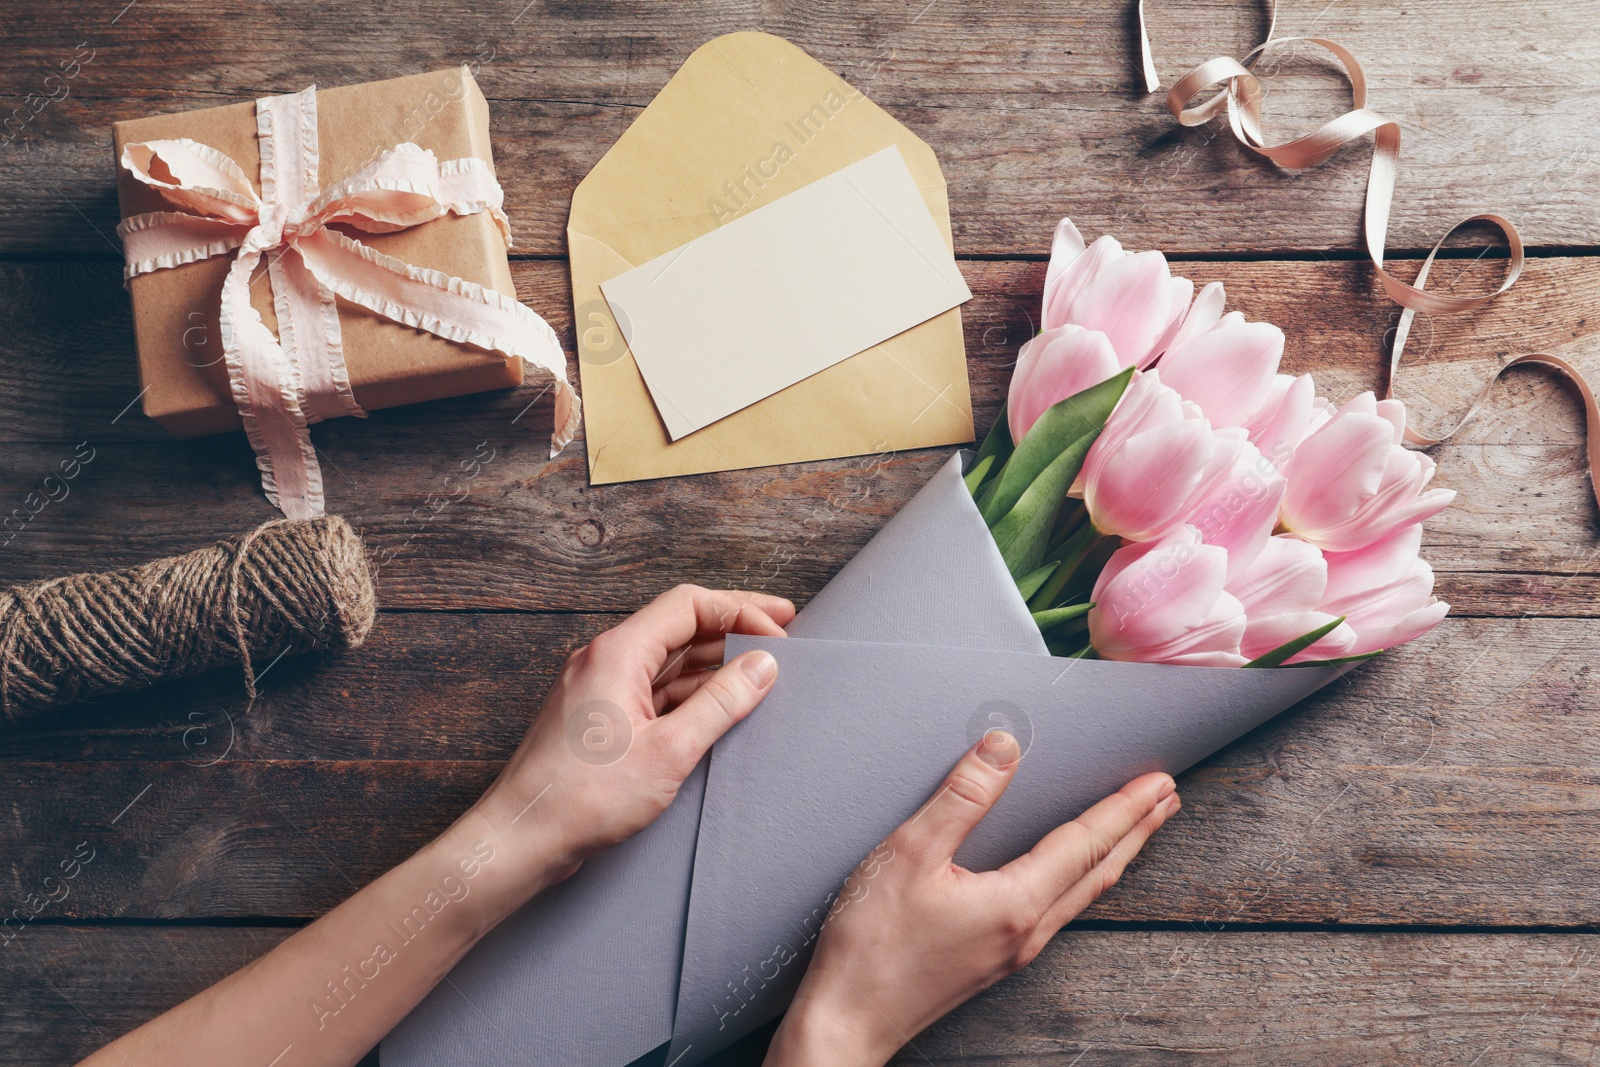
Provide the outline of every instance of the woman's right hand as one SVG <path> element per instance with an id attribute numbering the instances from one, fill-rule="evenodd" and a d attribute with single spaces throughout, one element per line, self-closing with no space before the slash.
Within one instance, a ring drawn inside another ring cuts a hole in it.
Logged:
<path id="1" fill-rule="evenodd" d="M 962 758 L 929 802 L 874 850 L 849 877 L 823 928 L 814 955 L 792 1005 L 773 1039 L 766 1061 L 768 1067 L 807 1065 L 881 1065 L 921 1030 L 975 994 L 1030 963 L 1052 937 L 1114 883 L 1147 840 L 1181 806 L 1171 776 L 1146 774 L 1046 836 L 1028 853 L 995 871 L 975 873 L 953 863 L 954 852 L 999 798 L 1015 774 L 1021 751 L 1009 733 L 991 732 Z"/>

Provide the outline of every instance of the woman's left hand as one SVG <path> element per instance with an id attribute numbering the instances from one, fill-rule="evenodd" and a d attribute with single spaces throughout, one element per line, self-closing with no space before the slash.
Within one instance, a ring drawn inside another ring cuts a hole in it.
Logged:
<path id="1" fill-rule="evenodd" d="M 573 872 L 584 859 L 634 836 L 667 809 L 683 782 L 717 739 L 759 703 L 776 679 L 777 665 L 771 654 L 754 650 L 721 667 L 726 633 L 781 637 L 796 611 L 788 600 L 766 594 L 711 590 L 681 584 L 571 655 L 526 736 L 499 778 L 463 821 L 468 833 L 488 834 L 511 858 L 530 893 Z"/>

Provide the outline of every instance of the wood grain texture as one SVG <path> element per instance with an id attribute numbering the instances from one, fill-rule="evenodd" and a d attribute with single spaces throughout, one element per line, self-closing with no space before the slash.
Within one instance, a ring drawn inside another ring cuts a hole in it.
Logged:
<path id="1" fill-rule="evenodd" d="M 802 599 L 821 586 L 943 461 L 941 450 L 594 488 L 587 486 L 580 442 L 553 463 L 543 457 L 551 410 L 532 387 L 508 394 L 468 397 L 323 424 L 314 430 L 329 483 L 330 507 L 356 522 L 382 562 L 381 603 L 390 608 L 626 611 L 678 581 L 749 588 L 758 583 Z M 24 581 L 96 566 L 128 565 L 200 545 L 270 517 L 242 435 L 177 443 L 128 405 L 138 396 L 124 297 L 110 265 L 0 264 L 0 318 L 15 325 L 0 341 L 0 581 Z M 1600 577 L 1595 508 L 1582 463 L 1582 410 L 1566 385 L 1537 370 L 1515 370 L 1463 433 L 1436 451 L 1439 483 L 1459 489 L 1458 502 L 1428 526 L 1426 554 L 1440 574 L 1440 594 L 1469 614 L 1595 614 Z M 1540 350 L 1566 355 L 1600 375 L 1600 260 L 1566 258 L 1533 261 L 1515 293 L 1471 317 L 1420 321 L 1400 389 L 1423 428 L 1441 427 L 1462 411 L 1495 367 L 1520 352 Z M 1188 263 L 1178 267 L 1197 281 L 1224 280 L 1234 307 L 1286 329 L 1288 370 L 1315 372 L 1323 392 L 1340 401 L 1382 383 L 1384 333 L 1394 322 L 1362 263 Z M 967 261 L 962 267 L 976 298 L 963 310 L 978 426 L 985 428 L 1000 405 L 1017 347 L 1035 332 L 1043 263 Z M 570 307 L 563 264 L 525 261 L 516 270 L 521 298 L 548 313 L 571 347 Z M 66 497 L 29 518 L 23 502 L 49 472 L 87 440 L 96 453 Z M 1491 276 L 1492 265 L 1445 264 L 1440 280 Z M 484 442 L 496 458 L 467 482 L 461 469 Z M 797 558 L 775 575 L 771 561 L 792 551 Z"/>
<path id="2" fill-rule="evenodd" d="M 93 0 L 69 8 L 17 2 L 0 15 L 10 57 L 0 75 L 0 119 L 22 109 L 0 141 L 0 201 L 15 207 L 0 222 L 0 251 L 108 255 L 116 221 L 109 129 L 115 120 L 471 63 L 491 101 L 496 154 L 521 247 L 536 255 L 562 255 L 570 191 L 698 44 L 724 32 L 761 29 L 787 37 L 853 82 L 935 148 L 946 171 L 959 252 L 1008 255 L 1045 252 L 1051 225 L 1065 212 L 1139 246 L 1186 252 L 1356 250 L 1368 150 L 1358 145 L 1310 172 L 1281 173 L 1249 154 L 1218 127 L 1183 131 L 1139 80 L 1130 5 L 987 4 L 948 0 L 927 7 L 890 0 L 757 3 L 733 0 L 694 4 L 514 2 L 465 6 L 440 0 L 395 6 L 370 19 L 309 0 L 193 5 L 180 0 L 142 0 L 117 18 L 127 0 Z M 1552 1 L 1422 0 L 1399 9 L 1381 0 L 1285 7 L 1278 36 L 1326 35 L 1351 47 L 1367 67 L 1372 107 L 1400 118 L 1406 130 L 1393 247 L 1425 249 L 1455 221 L 1488 207 L 1516 217 L 1536 246 L 1591 246 L 1599 232 L 1590 119 L 1600 101 L 1600 44 L 1581 5 Z M 1167 84 L 1213 54 L 1243 54 L 1264 32 L 1256 7 L 1212 0 L 1153 8 L 1153 44 Z M 1348 90 L 1313 50 L 1272 56 L 1268 134 L 1278 140 L 1309 131 L 1348 106 Z M 70 83 L 44 80 L 81 51 L 94 57 Z"/>
<path id="3" fill-rule="evenodd" d="M 720 33 L 761 28 L 793 39 L 932 144 L 948 178 L 958 254 L 975 298 L 963 311 L 978 426 L 993 420 L 1019 345 L 1034 334 L 1050 230 L 1062 214 L 1135 248 L 1164 248 L 1195 281 L 1225 280 L 1233 307 L 1286 329 L 1286 370 L 1311 371 L 1336 401 L 1378 386 L 1395 309 L 1379 295 L 1358 243 L 1366 145 L 1305 173 L 1276 172 L 1212 127 L 1182 131 L 1138 82 L 1132 4 L 762 0 L 345 4 L 94 0 L 72 5 L 14 0 L 0 14 L 0 583 L 122 565 L 187 550 L 270 517 L 242 437 L 176 443 L 141 416 L 118 241 L 109 127 L 115 120 L 472 63 L 491 104 L 496 157 L 517 236 L 517 291 L 573 345 L 564 235 L 570 192 L 698 44 Z M 899 1062 L 1099 1065 L 1590 1064 L 1600 1057 L 1594 970 L 1600 951 L 1600 703 L 1591 669 L 1600 625 L 1600 521 L 1581 460 L 1582 414 L 1571 391 L 1545 373 L 1516 370 L 1468 429 L 1433 453 L 1458 502 L 1429 526 L 1425 550 L 1456 617 L 1209 759 L 1180 780 L 1186 807 L 1110 894 L 1033 965 L 923 1034 Z M 0 1065 L 70 1061 L 242 965 L 415 849 L 473 801 L 514 747 L 566 653 L 678 580 L 811 596 L 943 462 L 942 450 L 590 489 L 580 450 L 545 461 L 550 405 L 528 390 L 435 403 L 317 427 L 332 507 L 356 522 L 377 556 L 383 616 L 363 650 L 275 666 L 251 706 L 227 672 L 70 710 L 0 738 L 0 913 L 23 908 L 80 841 L 95 854 L 70 893 L 0 949 Z M 1497 365 L 1524 351 L 1553 351 L 1600 374 L 1600 180 L 1592 119 L 1600 100 L 1600 38 L 1584 5 L 1552 0 L 1285 5 L 1279 35 L 1320 34 L 1348 44 L 1366 64 L 1373 107 L 1401 119 L 1405 133 L 1391 246 L 1415 254 L 1460 217 L 1487 208 L 1511 214 L 1540 253 L 1513 294 L 1466 318 L 1418 321 L 1400 392 L 1425 430 L 1449 422 Z M 1187 0 L 1151 6 L 1154 51 L 1167 82 L 1213 54 L 1241 54 L 1265 29 L 1254 4 Z M 1347 89 L 1313 50 L 1269 58 L 1268 137 L 1305 133 L 1347 105 Z M 1492 289 L 1504 260 L 1444 262 L 1434 286 Z M 94 456 L 42 509 L 28 497 L 83 446 Z M 760 1034 L 717 1067 L 759 1063 Z M 462 481 L 482 444 L 495 458 Z"/>
<path id="4" fill-rule="evenodd" d="M 1160 1067 L 1225 1064 L 1231 1067 L 1343 1067 L 1352 1063 L 1588 1065 L 1600 1046 L 1594 1021 L 1600 1002 L 1593 979 L 1600 943 L 1597 935 L 1130 931 L 1069 929 L 1053 941 L 1030 968 L 997 985 L 914 1039 L 895 1064 L 985 1064 L 1008 1067 L 1079 1062 L 1084 1067 Z M 292 932 L 281 928 L 41 927 L 26 930 L 0 953 L 0 983 L 9 992 L 0 1005 L 0 1066 L 70 1062 L 256 957 Z M 762 1033 L 710 1062 L 711 1067 L 757 1067 L 767 1034 Z"/>
<path id="5" fill-rule="evenodd" d="M 49 917 L 315 916 L 422 845 L 475 799 L 516 745 L 565 653 L 614 619 L 594 616 L 455 615 L 385 614 L 367 647 L 322 665 L 281 665 L 254 706 L 247 708 L 235 679 L 221 675 L 62 715 L 33 733 L 4 738 L 0 777 L 11 868 L 0 875 L 0 900 L 20 901 L 79 840 L 98 850 L 91 876 Z M 1600 703 L 1593 682 L 1594 619 L 1460 619 L 1374 662 L 1182 776 L 1185 809 L 1091 916 L 1131 921 L 1360 923 L 1583 926 L 1600 921 Z"/>

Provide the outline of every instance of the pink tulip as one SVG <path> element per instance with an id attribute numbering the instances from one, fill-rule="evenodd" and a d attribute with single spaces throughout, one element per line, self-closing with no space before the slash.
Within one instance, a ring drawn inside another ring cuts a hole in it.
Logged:
<path id="1" fill-rule="evenodd" d="M 1400 401 L 1377 401 L 1369 391 L 1346 404 L 1328 421 L 1298 445 L 1283 470 L 1289 481 L 1280 513 L 1285 528 L 1326 551 L 1346 552 L 1363 548 L 1408 525 L 1420 522 L 1440 512 L 1456 495 L 1452 489 L 1423 490 L 1434 473 L 1435 462 L 1425 454 L 1402 447 L 1406 411 Z"/>
<path id="2" fill-rule="evenodd" d="M 1246 619 L 1240 601 L 1224 590 L 1227 562 L 1224 549 L 1202 543 L 1195 528 L 1181 525 L 1159 541 L 1125 546 L 1112 555 L 1099 576 L 1090 599 L 1096 604 L 1088 614 L 1089 634 L 1096 653 L 1104 659 L 1200 666 L 1237 667 L 1247 661 L 1238 651 Z"/>
<path id="3" fill-rule="evenodd" d="M 1283 331 L 1269 323 L 1247 322 L 1239 312 L 1230 312 L 1208 329 L 1174 345 L 1161 357 L 1159 366 L 1163 382 L 1189 400 L 1198 403 L 1214 427 L 1246 426 L 1270 397 L 1284 345 Z"/>
<path id="4" fill-rule="evenodd" d="M 1310 373 L 1295 377 L 1284 374 L 1277 374 L 1268 390 L 1267 398 L 1246 426 L 1252 443 L 1280 469 L 1284 468 L 1298 444 L 1332 417 L 1331 405 L 1326 399 L 1315 395 L 1315 386 Z"/>
<path id="5" fill-rule="evenodd" d="M 1225 480 L 1246 444 L 1242 430 L 1214 431 L 1196 406 L 1181 400 L 1176 392 L 1161 383 L 1157 370 L 1138 373 L 1085 459 L 1081 475 L 1083 495 L 1093 526 L 1102 533 L 1142 542 L 1155 540 L 1182 522 Z"/>
<path id="6" fill-rule="evenodd" d="M 1276 525 L 1279 507 L 1287 482 L 1278 470 L 1252 445 L 1247 442 L 1240 446 L 1232 470 L 1193 511 L 1186 521 L 1197 529 L 1205 542 L 1225 549 L 1228 554 L 1228 581 L 1236 580 L 1264 548 Z"/>
<path id="7" fill-rule="evenodd" d="M 1290 536 L 1271 536 L 1246 569 L 1228 582 L 1227 589 L 1240 601 L 1247 620 L 1240 653 L 1250 661 L 1334 621 L 1339 615 L 1322 606 L 1329 574 L 1322 552 L 1314 546 Z M 1356 640 L 1355 630 L 1346 622 L 1287 662 L 1299 662 L 1348 656 Z"/>
<path id="8" fill-rule="evenodd" d="M 1183 330 L 1195 288 L 1188 278 L 1173 277 L 1161 252 L 1129 253 L 1113 237 L 1103 235 L 1086 248 L 1080 233 L 1069 219 L 1063 219 L 1056 231 L 1044 289 L 1042 328 L 1045 332 L 1069 323 L 1106 334 L 1122 366 L 1149 366 Z M 1215 304 L 1220 311 L 1220 292 L 1217 299 L 1207 298 L 1200 322 Z"/>
<path id="9" fill-rule="evenodd" d="M 1358 655 L 1402 644 L 1434 628 L 1448 613 L 1449 605 L 1433 597 L 1433 571 L 1419 556 L 1423 527 L 1419 523 L 1403 528 L 1382 540 L 1356 551 L 1327 554 L 1327 585 L 1320 608 L 1325 612 L 1345 616 L 1358 637 L 1347 654 Z"/>
<path id="10" fill-rule="evenodd" d="M 1007 406 L 1008 423 L 1013 442 L 1019 442 L 1043 412 L 1059 401 L 1110 378 L 1121 370 L 1114 350 L 1104 334 L 1068 324 L 1051 329 L 1026 342 L 1020 351 L 1010 384 Z"/>

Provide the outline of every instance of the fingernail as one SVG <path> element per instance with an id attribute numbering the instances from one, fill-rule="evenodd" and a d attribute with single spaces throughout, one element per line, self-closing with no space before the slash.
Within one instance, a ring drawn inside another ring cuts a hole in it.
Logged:
<path id="1" fill-rule="evenodd" d="M 1163 819 L 1168 818 L 1179 811 L 1182 806 L 1181 798 L 1175 794 L 1171 794 L 1164 799 L 1159 806 L 1161 813 Z"/>
<path id="2" fill-rule="evenodd" d="M 1015 738 L 1008 732 L 1001 730 L 987 732 L 977 746 L 977 754 L 980 760 L 993 767 L 1000 769 L 1008 768 L 1020 758 L 1020 752 Z"/>
<path id="3" fill-rule="evenodd" d="M 1157 800 L 1161 801 L 1172 795 L 1176 789 L 1176 782 L 1169 775 L 1164 781 L 1157 791 Z"/>
<path id="4" fill-rule="evenodd" d="M 753 684 L 758 688 L 764 689 L 771 684 L 777 673 L 777 665 L 773 656 L 766 651 L 756 650 L 743 657 L 741 667 Z"/>

